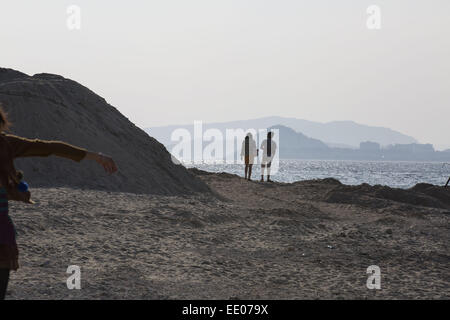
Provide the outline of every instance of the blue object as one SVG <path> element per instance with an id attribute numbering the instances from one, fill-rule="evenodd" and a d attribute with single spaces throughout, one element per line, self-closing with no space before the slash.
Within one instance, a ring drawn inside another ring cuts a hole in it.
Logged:
<path id="1" fill-rule="evenodd" d="M 23 181 L 19 183 L 18 186 L 19 191 L 23 192 L 27 192 L 29 189 L 29 185 L 25 182 Z"/>

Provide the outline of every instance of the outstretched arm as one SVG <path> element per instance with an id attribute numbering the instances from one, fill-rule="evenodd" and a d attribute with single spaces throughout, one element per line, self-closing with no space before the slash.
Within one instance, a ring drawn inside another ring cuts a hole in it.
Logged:
<path id="1" fill-rule="evenodd" d="M 12 149 L 15 158 L 20 157 L 34 157 L 36 156 L 45 157 L 53 155 L 70 159 L 79 162 L 84 159 L 94 160 L 103 166 L 108 173 L 112 173 L 118 170 L 113 160 L 109 157 L 100 153 L 94 153 L 82 148 L 77 147 L 61 141 L 51 141 L 36 139 L 29 139 L 7 134 L 5 136 Z"/>

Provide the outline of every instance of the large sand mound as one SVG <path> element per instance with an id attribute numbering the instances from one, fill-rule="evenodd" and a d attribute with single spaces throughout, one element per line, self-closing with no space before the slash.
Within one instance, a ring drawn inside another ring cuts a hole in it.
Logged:
<path id="1" fill-rule="evenodd" d="M 173 164 L 169 154 L 164 146 L 137 127 L 101 97 L 78 83 L 60 76 L 48 74 L 39 74 L 31 76 L 9 69 L 0 68 L 0 102 L 9 114 L 13 124 L 12 133 L 25 137 L 65 141 L 91 150 L 105 153 L 113 157 L 118 164 L 119 172 L 112 176 L 106 175 L 101 167 L 94 163 L 84 161 L 80 164 L 64 159 L 49 158 L 17 159 L 16 166 L 25 172 L 26 180 L 33 186 L 66 186 L 115 191 L 169 195 L 173 195 L 203 191 L 210 191 L 208 187 L 199 179 L 186 170 L 183 166 Z"/>

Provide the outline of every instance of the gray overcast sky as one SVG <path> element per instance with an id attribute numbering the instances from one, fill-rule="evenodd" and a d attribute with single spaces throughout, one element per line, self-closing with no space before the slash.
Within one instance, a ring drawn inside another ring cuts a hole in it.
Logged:
<path id="1" fill-rule="evenodd" d="M 350 120 L 365 124 L 388 127 L 416 137 L 421 143 L 432 143 L 439 149 L 450 147 L 450 0 L 370 0 L 310 0 L 150 0 L 142 1 L 72 0 L 10 1 L 0 0 L 0 65 L 31 74 L 46 72 L 59 74 L 80 82 L 99 94 L 139 126 L 143 127 L 189 123 L 195 120 L 209 122 L 245 119 L 274 115 L 294 117 L 315 121 Z M 367 7 L 374 4 L 381 8 L 382 30 L 370 30 L 366 27 Z M 68 6 L 73 4 L 81 7 L 81 31 L 69 31 L 66 25 Z"/>

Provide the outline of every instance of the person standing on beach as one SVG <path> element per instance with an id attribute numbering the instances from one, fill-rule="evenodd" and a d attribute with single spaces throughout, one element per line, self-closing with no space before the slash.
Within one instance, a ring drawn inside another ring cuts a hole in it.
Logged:
<path id="1" fill-rule="evenodd" d="M 106 172 L 110 174 L 117 171 L 116 165 L 111 158 L 100 153 L 96 153 L 58 141 L 50 141 L 35 139 L 29 139 L 5 133 L 10 127 L 6 114 L 0 106 L 0 300 L 4 300 L 9 280 L 11 270 L 16 271 L 19 267 L 18 259 L 19 255 L 16 239 L 16 232 L 12 221 L 9 215 L 8 205 L 8 201 L 13 200 L 33 204 L 30 193 L 26 185 L 21 180 L 21 174 L 15 169 L 13 159 L 21 157 L 45 157 L 53 155 L 70 159 L 74 161 L 79 162 L 84 159 L 93 160 L 103 166 Z"/>
<path id="2" fill-rule="evenodd" d="M 271 163 L 276 153 L 277 147 L 276 143 L 272 140 L 274 133 L 270 131 L 267 134 L 267 139 L 264 140 L 261 145 L 262 154 L 261 167 L 261 180 L 259 181 L 263 182 L 264 180 L 264 171 L 267 166 L 267 181 L 269 182 L 273 182 L 270 178 Z"/>
<path id="3" fill-rule="evenodd" d="M 241 153 L 241 161 L 243 157 L 244 158 L 245 166 L 245 179 L 251 180 L 252 169 L 253 163 L 254 165 L 254 160 L 258 153 L 258 151 L 256 147 L 256 143 L 251 133 L 248 133 L 244 140 L 242 144 Z"/>

